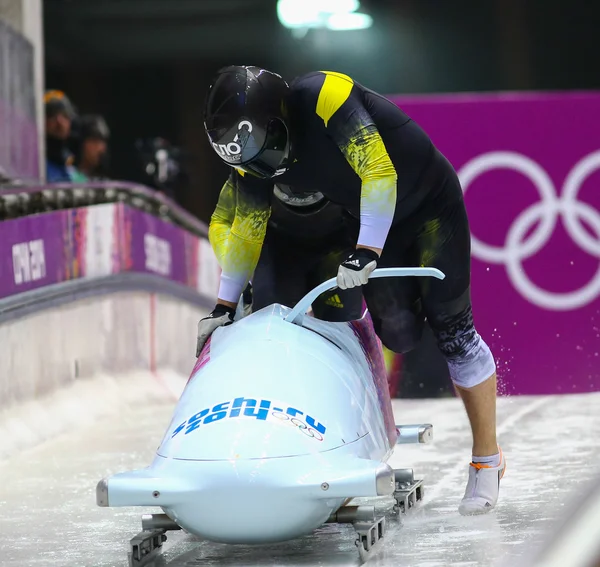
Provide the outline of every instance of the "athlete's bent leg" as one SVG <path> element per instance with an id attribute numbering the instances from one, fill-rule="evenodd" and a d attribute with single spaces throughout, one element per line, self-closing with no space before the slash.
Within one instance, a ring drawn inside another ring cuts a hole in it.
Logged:
<path id="1" fill-rule="evenodd" d="M 403 354 L 412 350 L 416 347 L 421 339 L 424 325 L 424 316 L 418 296 L 418 288 L 414 278 L 383 278 L 370 280 L 368 284 L 363 287 L 363 294 L 373 321 L 374 330 L 384 346 L 388 349 L 398 354 Z M 403 266 L 401 262 L 395 266 Z"/>
<path id="2" fill-rule="evenodd" d="M 492 354 L 488 346 L 477 332 L 474 325 L 468 289 L 462 296 L 446 304 L 427 304 L 428 316 L 440 350 L 447 360 L 450 376 L 457 392 L 463 400 L 473 433 L 473 455 L 485 457 L 498 453 L 496 435 L 496 365 Z"/>
<path id="3" fill-rule="evenodd" d="M 505 471 L 505 461 L 496 439 L 496 365 L 491 351 L 474 327 L 468 289 L 463 295 L 452 302 L 441 305 L 426 304 L 430 324 L 437 339 L 439 348 L 446 358 L 451 378 L 464 404 L 471 427 L 473 439 L 472 459 L 469 469 L 469 477 L 465 494 L 459 508 L 459 512 L 464 515 L 485 513 L 493 509 L 497 503 L 499 492 L 499 482 Z"/>
<path id="4" fill-rule="evenodd" d="M 418 232 L 417 243 L 420 264 L 437 268 L 445 272 L 446 278 L 442 281 L 429 278 L 420 280 L 423 308 L 436 339 L 440 350 L 447 360 L 450 376 L 464 404 L 471 427 L 473 439 L 472 457 L 467 488 L 459 509 L 462 514 L 486 513 L 495 507 L 499 491 L 499 481 L 505 471 L 505 461 L 496 441 L 496 365 L 490 349 L 475 329 L 470 298 L 470 229 L 458 178 L 448 164 L 445 168 L 447 175 L 439 200 L 432 206 Z"/>

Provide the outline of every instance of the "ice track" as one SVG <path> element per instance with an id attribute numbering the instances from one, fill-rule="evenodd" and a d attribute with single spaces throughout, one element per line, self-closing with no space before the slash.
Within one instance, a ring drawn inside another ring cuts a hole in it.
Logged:
<path id="1" fill-rule="evenodd" d="M 576 493 L 597 474 L 600 460 L 600 394 L 564 396 L 500 398 L 498 416 L 500 441 L 507 456 L 508 468 L 501 487 L 501 503 L 496 511 L 484 517 L 461 518 L 456 509 L 464 489 L 470 452 L 469 427 L 460 402 L 455 399 L 423 401 L 394 401 L 397 423 L 433 422 L 434 442 L 430 445 L 397 447 L 391 466 L 413 467 L 417 478 L 425 477 L 425 503 L 403 519 L 403 525 L 390 518 L 385 547 L 367 565 L 415 567 L 505 565 L 539 542 L 573 499 L 568 495 Z M 141 514 L 159 510 L 132 508 L 98 508 L 95 504 L 95 485 L 103 475 L 148 465 L 170 419 L 175 400 L 165 392 L 163 396 L 148 396 L 142 405 L 132 401 L 82 427 L 75 428 L 36 447 L 0 462 L 0 564 L 4 567 L 119 567 L 127 565 L 127 541 L 139 531 Z M 154 567 L 246 566 L 336 566 L 359 565 L 352 526 L 329 525 L 310 536 L 287 543 L 256 547 L 223 545 L 200 541 L 180 532 L 169 532 L 162 557 L 153 562 Z M 156 385 L 156 377 L 148 379 Z"/>

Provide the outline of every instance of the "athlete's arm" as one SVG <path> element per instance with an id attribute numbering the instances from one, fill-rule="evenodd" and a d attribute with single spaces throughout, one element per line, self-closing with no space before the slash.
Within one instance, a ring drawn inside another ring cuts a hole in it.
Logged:
<path id="1" fill-rule="evenodd" d="M 227 234 L 225 217 L 231 218 L 231 212 L 220 214 L 214 228 L 211 242 L 220 249 L 217 255 L 222 270 L 218 298 L 218 303 L 232 307 L 236 306 L 240 296 L 255 269 L 259 259 L 266 232 L 268 220 L 270 216 L 270 194 L 272 187 L 270 183 L 263 180 L 250 179 L 236 172 L 233 189 L 235 200 L 224 195 L 224 208 L 231 210 L 230 203 L 235 202 L 235 209 L 229 231 Z"/>
<path id="2" fill-rule="evenodd" d="M 362 182 L 360 209 L 360 229 L 357 247 L 371 248 L 380 254 L 393 220 L 396 205 L 397 173 L 373 119 L 363 104 L 351 78 L 337 73 L 320 73 L 315 75 L 313 80 L 317 81 L 318 93 L 316 104 L 316 113 L 323 121 L 327 132 L 337 145 Z"/>
<path id="3" fill-rule="evenodd" d="M 221 267 L 224 259 L 226 255 L 228 242 L 235 216 L 236 202 L 236 192 L 235 181 L 233 173 L 227 180 L 221 190 L 217 204 L 210 220 L 208 235 L 208 239 Z"/>

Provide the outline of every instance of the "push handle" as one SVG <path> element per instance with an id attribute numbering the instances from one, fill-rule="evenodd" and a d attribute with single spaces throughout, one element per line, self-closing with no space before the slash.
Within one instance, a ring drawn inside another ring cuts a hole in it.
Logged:
<path id="1" fill-rule="evenodd" d="M 322 283 L 313 289 L 308 293 L 299 301 L 285 318 L 285 321 L 297 324 L 301 324 L 304 316 L 312 304 L 318 296 L 327 291 L 337 287 L 337 281 L 335 277 Z M 442 280 L 445 278 L 445 274 L 436 268 L 429 268 L 425 267 L 417 268 L 396 268 L 380 268 L 375 270 L 370 274 L 369 279 L 387 277 L 405 277 L 409 276 L 424 277 L 433 277 Z"/>

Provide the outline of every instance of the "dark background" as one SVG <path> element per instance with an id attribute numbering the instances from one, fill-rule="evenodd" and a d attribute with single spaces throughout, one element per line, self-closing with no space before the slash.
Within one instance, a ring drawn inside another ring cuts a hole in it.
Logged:
<path id="1" fill-rule="evenodd" d="M 287 79 L 316 69 L 342 71 L 369 87 L 385 94 L 464 91 L 589 89 L 600 87 L 599 47 L 600 9 L 599 2 L 558 2 L 554 0 L 362 0 L 360 9 L 373 15 L 375 25 L 367 30 L 338 32 L 314 29 L 300 41 L 277 22 L 276 0 L 44 0 L 46 67 L 46 87 L 64 89 L 81 112 L 103 113 L 112 129 L 112 173 L 115 178 L 129 178 L 134 139 L 144 136 L 161 136 L 189 150 L 190 188 L 177 197 L 183 205 L 206 222 L 228 171 L 211 152 L 203 131 L 201 113 L 206 89 L 215 70 L 227 64 L 254 64 L 279 72 Z"/>
<path id="2" fill-rule="evenodd" d="M 277 19 L 275 0 L 45 0 L 46 87 L 64 89 L 82 113 L 102 113 L 112 129 L 112 177 L 133 180 L 134 140 L 140 137 L 163 136 L 188 151 L 188 186 L 177 194 L 177 201 L 201 219 L 207 222 L 229 169 L 220 162 L 208 144 L 202 125 L 202 109 L 206 90 L 216 70 L 230 64 L 254 64 L 278 72 L 288 79 L 314 70 L 333 70 L 348 74 L 365 85 L 384 94 L 519 90 L 600 89 L 600 3 L 592 0 L 563 2 L 554 0 L 361 0 L 361 10 L 374 18 L 373 28 L 357 31 L 312 30 L 302 39 L 296 39 Z M 439 353 L 428 326 L 419 347 L 402 358 L 400 395 L 404 397 L 433 397 L 452 394 L 446 363 Z"/>

